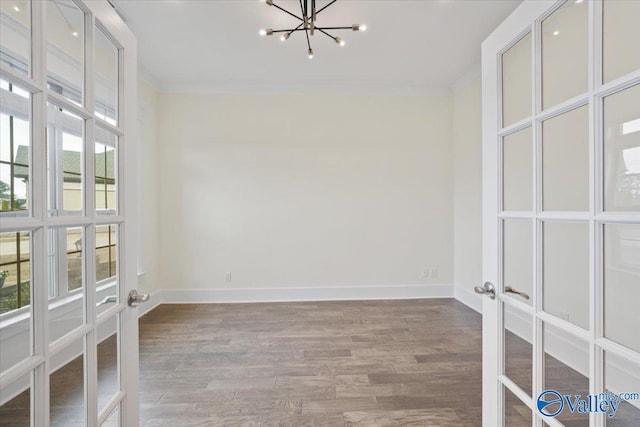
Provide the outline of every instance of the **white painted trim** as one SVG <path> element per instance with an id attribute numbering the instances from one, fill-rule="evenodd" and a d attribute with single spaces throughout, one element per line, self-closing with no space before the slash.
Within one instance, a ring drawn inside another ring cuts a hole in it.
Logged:
<path id="1" fill-rule="evenodd" d="M 455 95 L 460 93 L 470 86 L 474 81 L 481 79 L 482 71 L 481 64 L 482 63 L 478 62 L 465 72 L 451 87 L 451 92 Z"/>
<path id="2" fill-rule="evenodd" d="M 157 304 L 194 303 L 249 303 L 272 302 L 311 301 L 368 300 L 387 299 L 453 298 L 453 284 L 421 284 L 417 285 L 362 286 L 291 288 L 229 288 L 207 289 L 188 289 L 182 290 L 172 289 L 159 291 L 152 295 L 158 300 Z"/>
<path id="3" fill-rule="evenodd" d="M 138 306 L 138 316 L 139 318 L 145 315 L 165 302 L 164 295 L 164 290 L 160 290 L 153 293 L 149 294 L 149 300 L 146 302 Z"/>
<path id="4" fill-rule="evenodd" d="M 472 290 L 465 287 L 458 286 L 454 286 L 454 298 L 460 302 L 464 304 L 478 313 L 482 315 L 483 304 L 482 299 L 482 295 L 476 293 Z"/>

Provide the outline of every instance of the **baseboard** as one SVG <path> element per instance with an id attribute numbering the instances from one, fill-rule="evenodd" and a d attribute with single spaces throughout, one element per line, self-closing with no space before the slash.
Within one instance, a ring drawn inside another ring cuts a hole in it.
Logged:
<path id="1" fill-rule="evenodd" d="M 482 315 L 482 295 L 477 294 L 470 289 L 458 286 L 454 286 L 454 298 Z"/>
<path id="2" fill-rule="evenodd" d="M 357 300 L 392 299 L 445 298 L 453 298 L 453 286 L 449 284 L 422 284 L 418 285 L 368 286 L 320 287 L 298 288 L 236 288 L 168 290 L 161 290 L 153 294 L 149 301 L 154 300 L 152 304 L 148 304 L 143 314 L 160 304 L 185 303 L 249 303 L 272 302 L 313 301 Z"/>

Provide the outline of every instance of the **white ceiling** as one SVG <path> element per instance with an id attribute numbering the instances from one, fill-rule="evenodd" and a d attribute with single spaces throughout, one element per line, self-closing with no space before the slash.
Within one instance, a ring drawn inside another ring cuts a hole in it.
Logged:
<path id="1" fill-rule="evenodd" d="M 166 91 L 244 92 L 282 91 L 303 92 L 366 92 L 434 94 L 446 92 L 471 69 L 480 62 L 480 44 L 492 31 L 521 1 L 514 0 L 340 0 L 318 16 L 318 26 L 343 26 L 361 22 L 368 26 L 367 32 L 334 31 L 348 43 L 342 48 L 325 35 L 317 34 L 310 40 L 316 56 L 311 60 L 307 58 L 306 40 L 302 32 L 296 33 L 286 42 L 281 42 L 278 36 L 260 37 L 258 31 L 262 28 L 291 28 L 299 25 L 295 19 L 257 0 L 114 0 L 138 39 L 139 60 L 146 75 Z M 275 3 L 299 14 L 298 0 L 275 0 Z M 319 8 L 329 0 L 317 0 Z"/>

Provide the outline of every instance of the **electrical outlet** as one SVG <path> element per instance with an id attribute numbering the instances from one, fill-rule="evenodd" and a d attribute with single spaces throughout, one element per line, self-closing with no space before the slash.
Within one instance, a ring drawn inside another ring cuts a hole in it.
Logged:
<path id="1" fill-rule="evenodd" d="M 426 268 L 422 270 L 421 277 L 422 279 L 426 279 L 430 277 L 430 269 L 428 268 Z"/>
<path id="2" fill-rule="evenodd" d="M 225 282 L 230 282 L 232 281 L 231 276 L 231 272 L 226 272 L 225 275 Z"/>
<path id="3" fill-rule="evenodd" d="M 432 269 L 431 269 L 430 273 L 430 277 L 433 278 L 437 278 L 438 276 L 438 270 L 434 268 Z"/>

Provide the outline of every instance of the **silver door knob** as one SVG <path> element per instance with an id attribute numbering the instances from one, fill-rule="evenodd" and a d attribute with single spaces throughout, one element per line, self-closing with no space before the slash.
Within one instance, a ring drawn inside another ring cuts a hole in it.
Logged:
<path id="1" fill-rule="evenodd" d="M 137 307 L 140 303 L 145 302 L 149 299 L 149 294 L 138 294 L 136 290 L 133 290 L 129 293 L 128 298 L 128 305 L 132 307 Z"/>
<path id="2" fill-rule="evenodd" d="M 495 288 L 493 284 L 489 282 L 485 282 L 483 286 L 482 287 L 478 286 L 474 287 L 474 291 L 479 294 L 484 294 L 488 296 L 492 299 L 495 299 Z"/>

